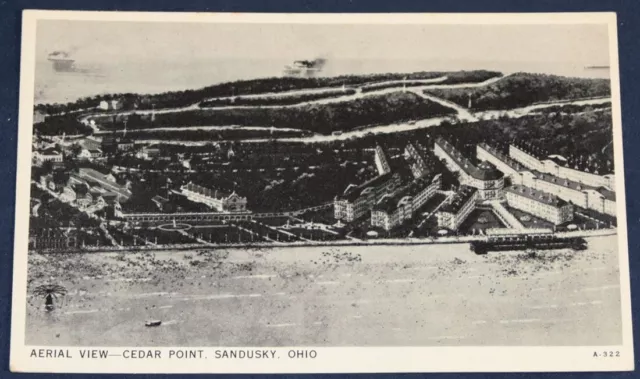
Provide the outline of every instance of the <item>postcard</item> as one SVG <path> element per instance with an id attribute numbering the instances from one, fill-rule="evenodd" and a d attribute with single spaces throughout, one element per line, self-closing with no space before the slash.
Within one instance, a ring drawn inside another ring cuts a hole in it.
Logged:
<path id="1" fill-rule="evenodd" d="M 12 372 L 129 373 L 244 373 L 618 371 L 634 369 L 623 162 L 616 15 L 612 13 L 506 14 L 268 14 L 101 12 L 28 10 L 23 15 L 11 351 Z"/>

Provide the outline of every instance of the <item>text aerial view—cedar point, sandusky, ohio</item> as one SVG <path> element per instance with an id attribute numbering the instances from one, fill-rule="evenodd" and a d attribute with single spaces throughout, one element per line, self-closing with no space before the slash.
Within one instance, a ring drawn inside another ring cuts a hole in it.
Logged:
<path id="1" fill-rule="evenodd" d="M 48 19 L 36 23 L 26 293 L 25 344 L 43 346 L 296 346 L 327 347 L 375 346 L 619 346 L 624 341 L 620 257 L 627 249 L 619 243 L 621 203 L 619 144 L 614 132 L 609 29 L 607 23 L 527 24 L 207 23 L 178 23 Z"/>

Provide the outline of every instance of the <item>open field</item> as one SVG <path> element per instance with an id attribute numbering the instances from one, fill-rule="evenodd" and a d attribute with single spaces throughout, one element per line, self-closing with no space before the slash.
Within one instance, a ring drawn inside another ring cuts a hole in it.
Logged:
<path id="1" fill-rule="evenodd" d="M 588 238 L 590 248 L 584 252 L 552 251 L 535 254 L 509 253 L 474 256 L 466 244 L 419 246 L 387 246 L 336 248 L 310 247 L 263 250 L 222 250 L 207 252 L 175 252 L 29 256 L 29 289 L 40 283 L 52 282 L 65 286 L 70 292 L 59 308 L 51 313 L 44 313 L 42 299 L 28 298 L 26 344 L 53 345 L 154 346 L 488 346 L 611 345 L 621 343 L 619 280 L 616 236 Z M 144 328 L 144 321 L 151 318 L 164 320 L 159 328 Z"/>

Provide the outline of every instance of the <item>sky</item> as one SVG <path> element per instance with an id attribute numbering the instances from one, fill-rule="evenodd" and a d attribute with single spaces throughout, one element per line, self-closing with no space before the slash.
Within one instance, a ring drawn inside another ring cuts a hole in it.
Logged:
<path id="1" fill-rule="evenodd" d="M 331 59 L 370 59 L 432 60 L 579 62 L 589 65 L 609 65 L 609 58 L 607 26 L 603 24 L 567 25 L 365 25 L 275 24 L 159 23 L 155 22 L 89 21 L 40 20 L 37 25 L 36 57 L 43 60 L 49 52 L 56 50 L 71 51 L 77 59 L 89 60 L 139 61 L 158 59 L 168 60 L 235 59 L 311 59 L 322 56 Z"/>

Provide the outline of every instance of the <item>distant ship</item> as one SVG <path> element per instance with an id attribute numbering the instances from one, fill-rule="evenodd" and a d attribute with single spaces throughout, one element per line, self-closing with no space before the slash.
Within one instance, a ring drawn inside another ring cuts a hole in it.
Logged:
<path id="1" fill-rule="evenodd" d="M 292 65 L 286 65 L 283 71 L 283 75 L 286 77 L 300 77 L 305 78 L 314 77 L 321 72 L 326 62 L 325 59 L 320 58 L 313 60 L 298 60 L 294 61 Z"/>
<path id="2" fill-rule="evenodd" d="M 609 70 L 610 68 L 610 66 L 604 65 L 595 65 L 591 66 L 586 66 L 585 69 L 592 70 Z"/>
<path id="3" fill-rule="evenodd" d="M 74 71 L 74 64 L 75 60 L 70 58 L 68 53 L 61 51 L 55 51 L 48 55 L 48 60 L 52 62 L 54 70 L 58 72 L 69 72 Z"/>

